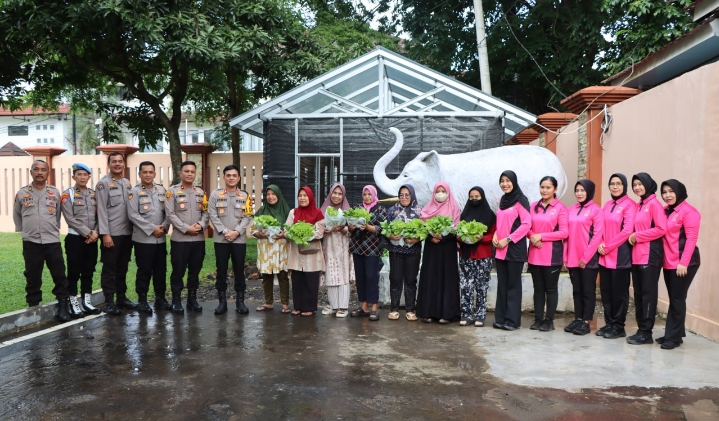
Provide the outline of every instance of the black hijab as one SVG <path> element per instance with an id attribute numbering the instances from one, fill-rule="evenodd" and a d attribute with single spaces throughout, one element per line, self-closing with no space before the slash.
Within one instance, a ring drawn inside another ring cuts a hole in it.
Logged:
<path id="1" fill-rule="evenodd" d="M 496 214 L 491 210 L 484 191 L 480 186 L 475 186 L 468 191 L 476 190 L 481 194 L 481 198 L 475 204 L 472 200 L 468 199 L 461 214 L 461 220 L 470 222 L 472 221 L 476 221 L 486 225 L 489 231 L 496 223 Z M 460 253 L 463 258 L 468 258 L 478 247 L 480 243 L 468 244 L 460 243 Z"/>
<path id="2" fill-rule="evenodd" d="M 621 179 L 623 184 L 623 189 L 622 193 L 618 196 L 616 197 L 610 194 L 613 200 L 616 201 L 627 195 L 628 186 L 627 179 L 625 175 L 620 173 L 616 173 L 614 174 L 613 174 L 609 177 L 608 186 L 612 179 L 613 178 L 617 177 Z"/>
<path id="3" fill-rule="evenodd" d="M 670 179 L 661 183 L 662 191 L 665 185 L 669 185 L 675 193 L 676 197 L 676 202 L 673 206 L 669 206 L 666 210 L 667 217 L 671 214 L 677 206 L 684 202 L 688 197 L 686 188 L 684 184 L 675 179 Z"/>
<path id="4" fill-rule="evenodd" d="M 593 200 L 595 193 L 595 184 L 592 180 L 585 179 L 577 181 L 575 185 L 575 190 L 577 185 L 581 185 L 585 189 L 586 193 L 586 199 L 579 203 L 581 209 L 588 204 Z"/>
<path id="5" fill-rule="evenodd" d="M 518 184 L 516 174 L 510 170 L 505 170 L 500 176 L 500 181 L 502 176 L 506 176 L 512 182 L 513 190 L 509 193 L 505 193 L 501 198 L 499 206 L 499 209 L 504 210 L 514 206 L 518 201 L 528 212 L 530 208 L 529 201 L 522 191 Z"/>
<path id="6" fill-rule="evenodd" d="M 406 188 L 410 192 L 411 198 L 410 204 L 406 207 L 409 208 L 413 208 L 417 206 L 418 206 L 418 202 L 417 202 L 415 190 L 413 186 L 409 184 L 404 184 L 406 185 L 402 185 L 398 191 L 398 195 L 402 188 Z M 400 206 L 402 206 L 401 203 Z"/>
<path id="7" fill-rule="evenodd" d="M 657 189 L 657 185 L 655 181 L 651 177 L 649 174 L 642 172 L 641 173 L 635 174 L 632 178 L 632 186 L 635 180 L 639 180 L 642 184 L 645 190 L 645 194 L 639 197 L 643 203 L 647 198 L 656 193 Z"/>

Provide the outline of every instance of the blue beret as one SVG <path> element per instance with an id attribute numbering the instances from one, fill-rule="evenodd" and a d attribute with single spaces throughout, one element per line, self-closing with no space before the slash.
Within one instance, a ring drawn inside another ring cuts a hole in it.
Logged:
<path id="1" fill-rule="evenodd" d="M 88 174 L 92 174 L 90 168 L 84 164 L 80 163 L 76 163 L 72 165 L 72 169 L 73 175 L 79 170 L 83 170 L 87 172 Z"/>

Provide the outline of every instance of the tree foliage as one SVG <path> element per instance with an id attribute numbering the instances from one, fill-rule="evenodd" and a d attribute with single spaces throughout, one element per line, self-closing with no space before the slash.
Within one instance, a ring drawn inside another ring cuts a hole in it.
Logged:
<path id="1" fill-rule="evenodd" d="M 549 0 L 544 1 L 484 0 L 484 6 L 493 94 L 537 114 L 560 108 L 559 101 L 583 87 L 599 83 L 605 77 L 654 51 L 690 28 L 688 17 L 682 9 L 690 0 L 667 2 L 663 0 L 589 0 L 575 1 Z M 479 76 L 473 2 L 469 0 L 442 2 L 430 0 L 398 0 L 391 26 L 402 29 L 411 39 L 408 50 L 409 57 L 479 88 Z M 381 0 L 385 5 L 394 1 Z"/>

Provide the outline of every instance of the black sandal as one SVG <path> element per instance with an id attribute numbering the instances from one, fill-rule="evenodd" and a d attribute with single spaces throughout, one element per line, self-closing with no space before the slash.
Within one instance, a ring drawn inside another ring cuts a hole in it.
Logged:
<path id="1" fill-rule="evenodd" d="M 369 312 L 369 320 L 372 321 L 377 321 L 379 320 L 379 316 L 378 311 L 374 310 L 373 310 Z"/>
<path id="2" fill-rule="evenodd" d="M 370 313 L 366 312 L 361 308 L 363 307 L 359 307 L 351 312 L 350 315 L 352 317 L 365 317 L 370 315 Z"/>

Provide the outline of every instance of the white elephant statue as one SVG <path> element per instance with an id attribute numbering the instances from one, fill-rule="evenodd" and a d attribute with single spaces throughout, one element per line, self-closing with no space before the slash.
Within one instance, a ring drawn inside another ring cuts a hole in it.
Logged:
<path id="1" fill-rule="evenodd" d="M 556 155 L 545 148 L 526 145 L 500 147 L 464 153 L 441 155 L 434 151 L 419 153 L 416 158 L 406 164 L 401 173 L 396 179 L 391 179 L 385 174 L 386 167 L 398 154 L 403 146 L 403 134 L 397 129 L 393 127 L 389 129 L 396 137 L 395 145 L 377 161 L 374 167 L 373 174 L 377 187 L 389 196 L 396 196 L 400 187 L 405 184 L 410 184 L 414 187 L 419 204 L 423 206 L 428 203 L 435 183 L 439 181 L 448 182 L 454 196 L 462 209 L 465 205 L 469 189 L 476 185 L 483 188 L 492 209 L 496 211 L 500 199 L 503 193 L 499 187 L 499 177 L 504 170 L 512 170 L 517 174 L 518 182 L 522 190 L 531 202 L 541 199 L 539 188 L 541 178 L 548 175 L 556 178 L 558 183 L 556 194 L 559 199 L 564 195 L 567 185 L 566 173 Z"/>

